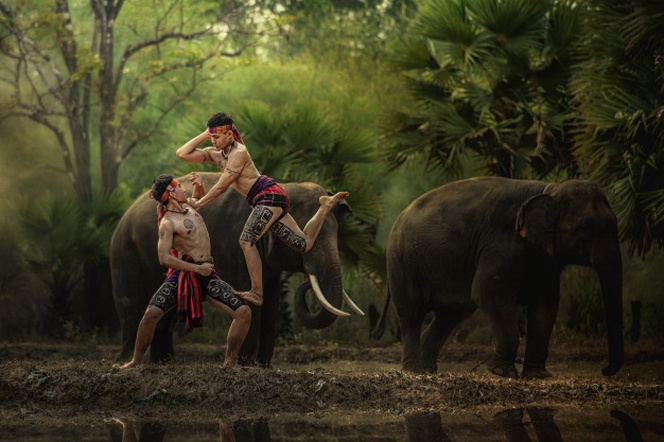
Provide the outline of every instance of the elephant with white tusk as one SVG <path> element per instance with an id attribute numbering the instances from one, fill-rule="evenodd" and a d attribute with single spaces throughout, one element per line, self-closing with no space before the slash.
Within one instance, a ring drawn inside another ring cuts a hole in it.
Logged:
<path id="1" fill-rule="evenodd" d="M 483 177 L 453 182 L 426 193 L 415 200 L 397 218 L 388 237 L 387 248 L 388 298 L 392 297 L 399 319 L 402 338 L 402 369 L 416 372 L 436 372 L 438 355 L 445 341 L 456 326 L 479 308 L 487 317 L 496 343 L 495 352 L 486 365 L 492 373 L 511 378 L 518 377 L 515 362 L 519 341 L 518 317 L 519 305 L 526 306 L 527 318 L 522 378 L 542 378 L 552 376 L 546 368 L 550 338 L 559 307 L 561 272 L 566 265 L 574 264 L 592 267 L 598 274 L 604 305 L 608 342 L 608 364 L 602 371 L 605 376 L 616 374 L 623 362 L 622 264 L 616 218 L 600 188 L 593 183 L 575 180 L 553 183 L 492 177 Z M 422 333 L 423 320 L 428 312 L 434 312 L 434 320 Z"/>
<path id="2" fill-rule="evenodd" d="M 333 216 L 328 216 L 312 249 L 304 254 L 297 253 L 269 232 L 257 244 L 263 263 L 264 303 L 261 308 L 253 308 L 252 324 L 240 354 L 240 363 L 258 363 L 268 367 L 271 361 L 276 340 L 276 327 L 282 272 L 302 272 L 310 275 L 310 283 L 315 286 L 324 308 L 310 310 L 303 298 L 308 287 L 296 292 L 296 313 L 303 324 L 310 328 L 323 328 L 332 324 L 339 315 L 348 316 L 341 309 L 345 300 L 353 311 L 357 308 L 347 296 L 342 286 L 340 261 L 337 245 L 338 219 L 350 213 L 350 207 L 343 201 L 332 210 Z M 165 270 L 157 261 L 157 218 L 155 201 L 143 195 L 127 210 L 117 227 L 112 240 L 110 255 L 114 298 L 121 324 L 122 338 L 122 357 L 126 358 L 133 352 L 136 330 L 148 301 L 162 281 Z M 249 289 L 251 285 L 242 251 L 237 240 L 251 208 L 238 192 L 227 192 L 200 210 L 209 230 L 215 267 L 220 276 L 238 291 Z M 290 197 L 292 215 L 298 223 L 305 223 L 319 208 L 319 196 L 329 194 L 315 183 L 288 183 L 283 185 Z M 151 359 L 156 360 L 167 359 L 174 354 L 172 331 L 174 325 L 167 315 L 158 326 L 151 348 Z M 219 173 L 199 173 L 208 189 L 219 179 Z M 183 187 L 188 187 L 188 180 L 182 179 Z"/>

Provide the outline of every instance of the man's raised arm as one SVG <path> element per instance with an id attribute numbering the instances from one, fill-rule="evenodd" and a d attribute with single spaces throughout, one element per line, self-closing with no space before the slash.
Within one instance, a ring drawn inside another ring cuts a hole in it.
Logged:
<path id="1" fill-rule="evenodd" d="M 193 186 L 192 198 L 196 200 L 200 199 L 205 195 L 206 191 L 205 187 L 199 174 L 195 172 L 192 172 L 189 179 Z"/>
<path id="2" fill-rule="evenodd" d="M 198 149 L 198 146 L 210 138 L 209 134 L 207 130 L 193 138 L 177 149 L 176 156 L 181 159 L 190 162 L 197 163 L 201 163 L 211 159 L 208 153 L 204 150 Z"/>

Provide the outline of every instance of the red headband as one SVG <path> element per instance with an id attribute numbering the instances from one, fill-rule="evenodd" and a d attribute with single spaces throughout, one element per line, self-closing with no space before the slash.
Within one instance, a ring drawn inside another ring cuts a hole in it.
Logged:
<path id="1" fill-rule="evenodd" d="M 231 130 L 234 140 L 244 145 L 245 144 L 238 130 L 233 123 L 229 125 L 225 125 L 212 127 L 207 128 L 209 134 L 213 134 L 217 133 L 219 134 L 223 134 Z"/>
<path id="2" fill-rule="evenodd" d="M 163 204 L 168 198 L 168 193 L 174 190 L 178 187 L 179 183 L 175 178 L 171 182 L 162 194 L 159 201 Z M 154 196 L 151 191 L 150 193 L 150 197 L 154 199 Z"/>
<path id="3" fill-rule="evenodd" d="M 224 126 L 208 127 L 208 133 L 212 134 L 217 133 L 223 134 L 231 130 L 232 129 L 232 125 L 222 125 Z"/>

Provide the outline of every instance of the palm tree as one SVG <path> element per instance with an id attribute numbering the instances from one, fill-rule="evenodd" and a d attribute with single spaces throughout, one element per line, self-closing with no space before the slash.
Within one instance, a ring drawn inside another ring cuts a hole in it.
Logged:
<path id="1" fill-rule="evenodd" d="M 664 84 L 664 11 L 659 3 L 646 1 L 595 0 L 587 3 L 592 13 L 587 15 L 577 56 L 571 91 L 579 120 L 574 139 L 578 157 L 588 175 L 608 189 L 612 204 L 618 215 L 621 237 L 629 243 L 631 252 L 644 256 L 654 245 L 664 245 L 664 175 L 660 172 L 664 167 Z"/>
<path id="2" fill-rule="evenodd" d="M 108 252 L 110 248 L 110 241 L 116 225 L 129 203 L 127 196 L 119 190 L 110 193 L 93 192 L 91 200 L 73 194 L 49 195 L 38 201 L 28 201 L 19 209 L 22 231 L 22 257 L 31 271 L 49 290 L 49 300 L 46 331 L 53 336 L 61 338 L 68 323 L 78 326 L 110 329 L 117 321 L 112 298 L 108 268 Z M 96 275 L 92 280 L 88 275 Z"/>
<path id="3" fill-rule="evenodd" d="M 429 167 L 441 168 L 456 176 L 462 174 L 464 162 L 475 161 L 480 163 L 485 173 L 511 177 L 543 176 L 564 170 L 573 175 L 577 169 L 571 150 L 571 143 L 564 134 L 571 117 L 565 89 L 569 77 L 568 62 L 570 47 L 577 35 L 578 14 L 572 1 L 490 0 L 430 0 L 423 3 L 405 39 L 394 44 L 392 55 L 395 66 L 403 72 L 411 100 L 405 103 L 388 118 L 385 133 L 389 146 L 386 157 L 394 169 L 407 161 L 422 161 Z"/>

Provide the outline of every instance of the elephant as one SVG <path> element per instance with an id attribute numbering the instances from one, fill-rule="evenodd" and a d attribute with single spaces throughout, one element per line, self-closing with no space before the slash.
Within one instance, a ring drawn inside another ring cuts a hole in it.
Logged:
<path id="1" fill-rule="evenodd" d="M 252 307 L 252 319 L 251 326 L 240 353 L 240 363 L 270 366 L 275 345 L 282 272 L 304 272 L 310 279 L 298 289 L 295 298 L 295 314 L 306 327 L 318 329 L 331 325 L 339 315 L 348 316 L 341 308 L 344 299 L 353 311 L 361 312 L 344 291 L 342 285 L 340 259 L 337 246 L 338 220 L 352 212 L 350 206 L 343 202 L 336 206 L 331 215 L 327 217 L 314 246 L 305 255 L 295 252 L 269 232 L 257 244 L 263 263 L 264 303 L 261 308 Z M 110 255 L 113 296 L 121 327 L 122 343 L 121 357 L 126 358 L 132 355 L 138 325 L 148 302 L 163 280 L 166 269 L 160 266 L 157 255 L 157 203 L 145 194 L 138 197 L 121 218 L 112 237 Z M 243 254 L 239 245 L 240 233 L 251 209 L 244 197 L 236 191 L 227 191 L 199 211 L 209 230 L 215 268 L 221 277 L 236 290 L 249 290 L 250 282 Z M 290 197 L 292 217 L 302 226 L 317 211 L 319 196 L 329 194 L 316 183 L 304 182 L 282 184 Z M 151 359 L 158 362 L 174 356 L 173 338 L 174 315 L 167 315 L 160 321 L 150 348 Z M 210 188 L 218 180 L 220 173 L 200 172 L 206 188 Z M 312 286 L 324 308 L 309 305 L 305 297 L 308 290 Z M 189 180 L 180 178 L 182 184 L 191 196 Z"/>
<path id="2" fill-rule="evenodd" d="M 550 338 L 559 307 L 561 271 L 568 264 L 592 267 L 598 274 L 603 301 L 608 341 L 608 365 L 601 370 L 606 377 L 618 372 L 623 362 L 622 262 L 616 217 L 601 189 L 593 182 L 574 180 L 556 183 L 495 177 L 476 177 L 447 183 L 418 197 L 400 213 L 389 232 L 386 247 L 387 287 L 386 307 L 391 297 L 398 316 L 402 343 L 401 363 L 403 371 L 437 373 L 437 359 L 442 347 L 454 328 L 478 309 L 486 315 L 496 347 L 486 364 L 489 371 L 503 377 L 518 378 L 515 361 L 519 344 L 518 311 L 524 305 L 526 313 L 525 353 L 521 377 L 526 378 L 544 378 L 553 376 L 546 368 Z M 422 333 L 423 321 L 430 311 L 434 319 Z"/>

